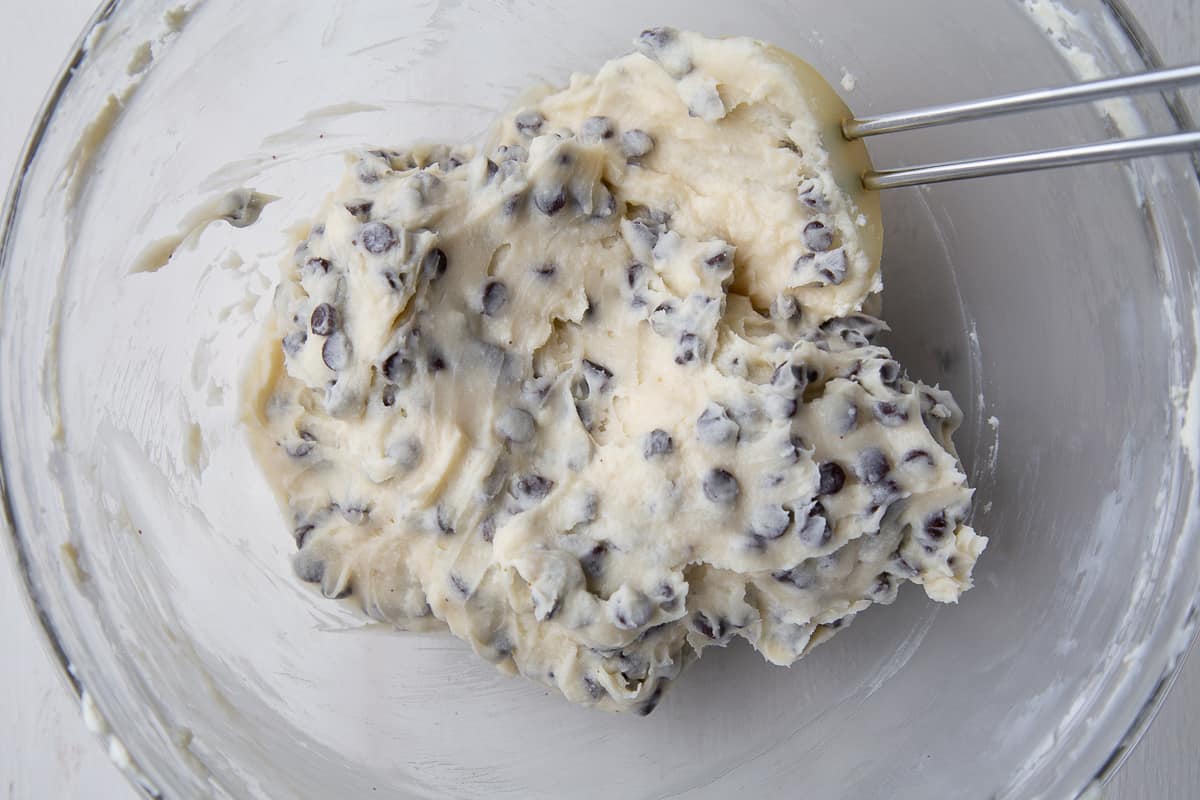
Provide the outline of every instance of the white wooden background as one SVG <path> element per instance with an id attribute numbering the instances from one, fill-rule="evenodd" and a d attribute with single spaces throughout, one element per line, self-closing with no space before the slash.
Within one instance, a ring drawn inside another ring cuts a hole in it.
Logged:
<path id="1" fill-rule="evenodd" d="M 135 795 L 82 724 L 77 705 L 56 672 L 22 598 L 11 554 L 5 546 L 0 573 L 0 660 L 0 787 L 6 787 L 8 800 L 67 800 L 71 798 L 131 800 Z M 32 118 L 53 75 L 98 0 L 2 0 L 0 10 L 0 183 L 7 181 Z M 1114 800 L 1167 800 L 1200 798 L 1200 657 L 1192 658 L 1147 735 L 1105 793 Z M 1126 0 L 1135 9 L 1169 64 L 1200 59 L 1200 0 Z M 1200 107 L 1193 101 L 1194 115 Z"/>

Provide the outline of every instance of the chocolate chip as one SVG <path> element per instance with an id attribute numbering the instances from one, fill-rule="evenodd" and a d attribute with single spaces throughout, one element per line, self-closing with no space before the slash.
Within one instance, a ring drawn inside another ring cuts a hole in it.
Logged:
<path id="1" fill-rule="evenodd" d="M 308 441 L 302 441 L 300 442 L 285 446 L 285 450 L 292 458 L 303 458 L 310 454 L 314 448 L 313 443 Z"/>
<path id="2" fill-rule="evenodd" d="M 313 311 L 310 317 L 310 327 L 313 333 L 322 336 L 330 336 L 339 326 L 338 311 L 330 303 L 320 303 Z"/>
<path id="3" fill-rule="evenodd" d="M 944 511 L 939 511 L 926 518 L 923 528 L 926 534 L 935 541 L 940 540 L 945 536 L 948 530 L 948 522 Z"/>
<path id="4" fill-rule="evenodd" d="M 656 27 L 644 30 L 640 33 L 636 43 L 640 50 L 648 50 L 653 52 L 660 51 L 676 40 L 678 32 L 675 28 L 665 27 Z"/>
<path id="5" fill-rule="evenodd" d="M 886 477 L 891 469 L 891 465 L 886 455 L 880 450 L 876 448 L 867 448 L 860 452 L 856 472 L 860 481 L 868 485 L 878 483 Z"/>
<path id="6" fill-rule="evenodd" d="M 557 266 L 553 263 L 547 262 L 533 268 L 534 274 L 543 280 L 551 280 L 555 277 L 557 270 Z"/>
<path id="7" fill-rule="evenodd" d="M 707 268 L 715 270 L 723 270 L 731 268 L 733 263 L 732 251 L 726 244 L 721 250 L 716 253 L 705 258 L 703 262 Z"/>
<path id="8" fill-rule="evenodd" d="M 545 122 L 544 116 L 538 110 L 523 110 L 514 117 L 514 126 L 521 135 L 532 138 L 540 132 Z"/>
<path id="9" fill-rule="evenodd" d="M 644 221 L 639 219 L 631 221 L 629 228 L 634 238 L 639 241 L 648 249 L 653 250 L 659 239 L 659 232 Z M 639 263 L 633 266 L 642 267 Z"/>
<path id="10" fill-rule="evenodd" d="M 793 521 L 793 516 L 791 511 L 779 505 L 770 505 L 757 508 L 753 516 L 751 527 L 754 535 L 764 540 L 774 540 L 783 536 L 790 527 Z"/>
<path id="11" fill-rule="evenodd" d="M 426 359 L 427 370 L 432 373 L 436 373 L 442 371 L 447 368 L 447 363 L 442 355 L 435 351 L 429 354 Z"/>
<path id="12" fill-rule="evenodd" d="M 388 356 L 382 364 L 382 371 L 387 380 L 397 384 L 407 384 L 411 379 L 413 368 L 412 362 L 400 350 Z"/>
<path id="13" fill-rule="evenodd" d="M 582 365 L 589 392 L 601 392 L 608 388 L 609 384 L 613 377 L 613 372 L 606 367 L 594 361 L 587 359 L 582 359 Z"/>
<path id="14" fill-rule="evenodd" d="M 834 462 L 823 462 L 819 468 L 819 482 L 818 495 L 825 495 L 837 494 L 843 488 L 845 481 L 845 473 L 842 467 Z"/>
<path id="15" fill-rule="evenodd" d="M 381 402 L 386 407 L 391 407 L 395 405 L 398 386 L 394 384 L 386 384 L 381 393 Z"/>
<path id="16" fill-rule="evenodd" d="M 903 463 L 908 464 L 923 464 L 929 467 L 934 466 L 934 460 L 932 456 L 928 451 L 920 449 L 915 449 L 907 452 L 903 458 Z"/>
<path id="17" fill-rule="evenodd" d="M 422 261 L 422 274 L 426 280 L 431 282 L 436 280 L 446 273 L 448 266 L 448 260 L 444 251 L 439 248 L 432 248 L 424 257 Z"/>
<path id="18" fill-rule="evenodd" d="M 396 245 L 396 237 L 391 227 L 383 222 L 375 221 L 363 225 L 359 232 L 359 240 L 368 252 L 378 255 L 384 253 Z"/>
<path id="19" fill-rule="evenodd" d="M 805 590 L 811 588 L 816 582 L 816 578 L 811 561 L 806 561 L 788 570 L 782 570 L 771 573 L 772 578 L 779 582 L 789 584 L 799 590 Z"/>
<path id="20" fill-rule="evenodd" d="M 839 247 L 835 250 L 817 255 L 813 262 L 813 267 L 818 275 L 822 277 L 829 285 L 840 285 L 846 277 L 848 270 L 848 261 L 844 248 Z"/>
<path id="21" fill-rule="evenodd" d="M 848 400 L 843 409 L 841 418 L 839 421 L 838 430 L 839 436 L 845 436 L 854 430 L 857 425 L 858 413 L 858 409 L 853 401 Z"/>
<path id="22" fill-rule="evenodd" d="M 302 581 L 309 583 L 321 583 L 325 575 L 326 566 L 324 561 L 303 551 L 294 555 L 292 563 L 295 575 Z"/>
<path id="23" fill-rule="evenodd" d="M 880 401 L 873 404 L 873 411 L 874 415 L 879 422 L 886 427 L 899 427 L 904 425 L 909 419 L 909 415 L 907 411 L 891 401 Z"/>
<path id="24" fill-rule="evenodd" d="M 368 221 L 373 207 L 373 202 L 368 200 L 358 200 L 349 202 L 344 205 L 345 210 L 353 216 L 359 221 L 364 223 Z"/>
<path id="25" fill-rule="evenodd" d="M 830 206 L 828 200 L 818 186 L 815 180 L 806 180 L 799 185 L 798 192 L 800 201 L 806 206 L 817 211 L 824 212 L 829 210 Z"/>
<path id="26" fill-rule="evenodd" d="M 702 489 L 706 498 L 712 502 L 724 505 L 732 505 L 736 502 L 740 493 L 740 488 L 737 480 L 731 472 L 721 468 L 714 468 L 709 471 L 703 480 Z"/>
<path id="27" fill-rule="evenodd" d="M 704 342 L 695 334 L 685 333 L 680 337 L 675 350 L 674 360 L 676 364 L 683 365 L 689 364 L 702 358 L 705 351 Z"/>
<path id="28" fill-rule="evenodd" d="M 313 257 L 305 261 L 301 271 L 302 276 L 313 275 L 323 275 L 328 274 L 331 268 L 331 262 L 325 258 Z"/>
<path id="29" fill-rule="evenodd" d="M 811 250 L 820 252 L 829 250 L 833 243 L 833 232 L 825 225 L 818 221 L 811 221 L 803 228 L 803 234 L 805 243 Z"/>
<path id="30" fill-rule="evenodd" d="M 599 700 L 607 694 L 606 689 L 598 682 L 592 678 L 585 676 L 583 679 L 584 689 L 592 700 Z"/>
<path id="31" fill-rule="evenodd" d="M 793 418 L 796 414 L 799 406 L 797 398 L 792 396 L 783 396 L 776 394 L 770 394 L 766 400 L 766 409 L 768 414 L 772 419 L 781 420 L 785 420 Z"/>
<path id="32" fill-rule="evenodd" d="M 592 116 L 584 120 L 580 127 L 580 139 L 590 142 L 596 142 L 612 138 L 614 131 L 611 121 L 607 117 L 599 116 Z"/>
<path id="33" fill-rule="evenodd" d="M 337 509 L 344 520 L 349 524 L 357 526 L 365 524 L 369 518 L 370 510 L 367 506 L 348 504 L 346 505 L 337 505 Z"/>
<path id="34" fill-rule="evenodd" d="M 826 510 L 823 504 L 818 501 L 812 504 L 799 531 L 799 539 L 812 547 L 823 547 L 829 543 L 833 534 L 832 528 L 826 516 Z"/>
<path id="35" fill-rule="evenodd" d="M 640 263 L 635 262 L 626 268 L 626 283 L 632 289 L 637 288 L 641 280 L 646 268 Z"/>
<path id="36" fill-rule="evenodd" d="M 885 385 L 893 388 L 898 381 L 901 374 L 901 368 L 898 362 L 889 359 L 879 362 L 878 372 L 881 383 Z"/>
<path id="37" fill-rule="evenodd" d="M 632 588 L 627 585 L 623 585 L 607 600 L 607 609 L 609 618 L 615 627 L 622 630 L 634 630 L 648 623 L 654 614 L 654 606 L 643 593 Z"/>
<path id="38" fill-rule="evenodd" d="M 559 212 L 565 207 L 567 200 L 565 188 L 561 185 L 547 187 L 536 190 L 533 197 L 535 207 L 544 215 L 551 216 Z"/>
<path id="39" fill-rule="evenodd" d="M 770 315 L 772 319 L 783 321 L 792 321 L 801 318 L 801 309 L 795 298 L 790 295 L 785 294 L 781 294 L 776 296 L 771 305 L 770 310 Z"/>
<path id="40" fill-rule="evenodd" d="M 495 431 L 509 441 L 516 443 L 527 443 L 533 439 L 536 428 L 535 419 L 526 411 L 519 408 L 507 408 L 498 418 L 495 424 Z"/>
<path id="41" fill-rule="evenodd" d="M 282 338 L 281 343 L 283 352 L 289 357 L 295 357 L 305 345 L 307 340 L 308 335 L 306 331 L 301 330 L 290 333 Z"/>
<path id="42" fill-rule="evenodd" d="M 496 526 L 494 517 L 490 516 L 483 520 L 480 526 L 480 534 L 482 539 L 486 542 L 492 542 L 495 534 Z"/>
<path id="43" fill-rule="evenodd" d="M 296 526 L 293 531 L 296 547 L 299 549 L 303 547 L 309 535 L 316 527 L 314 524 L 306 522 Z"/>
<path id="44" fill-rule="evenodd" d="M 674 445 L 672 437 L 663 429 L 654 429 L 645 436 L 643 443 L 643 457 L 648 460 L 654 457 L 671 454 L 674 449 Z"/>
<path id="45" fill-rule="evenodd" d="M 729 415 L 725 408 L 715 403 L 709 403 L 696 422 L 697 435 L 701 442 L 714 446 L 736 441 L 740 433 L 740 427 Z"/>
<path id="46" fill-rule="evenodd" d="M 515 479 L 513 487 L 514 496 L 523 500 L 542 500 L 550 493 L 554 485 L 554 481 L 536 474 L 526 474 Z"/>
<path id="47" fill-rule="evenodd" d="M 661 700 L 664 692 L 664 688 L 663 681 L 660 680 L 646 700 L 640 703 L 633 709 L 635 714 L 639 716 L 647 716 L 653 712 Z"/>
<path id="48" fill-rule="evenodd" d="M 901 553 L 898 548 L 889 558 L 888 566 L 887 568 L 890 573 L 903 578 L 911 578 L 917 576 L 919 572 Z"/>
<path id="49" fill-rule="evenodd" d="M 352 356 L 352 345 L 346 334 L 340 331 L 335 331 L 325 341 L 322 347 L 322 359 L 328 368 L 336 372 L 346 369 L 350 365 Z"/>
<path id="50" fill-rule="evenodd" d="M 470 594 L 470 590 L 464 579 L 453 573 L 448 573 L 448 579 L 453 589 L 460 597 L 464 599 L 468 598 Z"/>
<path id="51" fill-rule="evenodd" d="M 653 137 L 642 129 L 632 129 L 622 133 L 620 139 L 622 153 L 629 159 L 639 159 L 649 154 L 655 145 Z"/>
<path id="52" fill-rule="evenodd" d="M 493 279 L 484 285 L 481 295 L 481 308 L 484 315 L 493 316 L 498 314 L 505 305 L 508 298 L 508 291 L 505 284 Z"/>
<path id="53" fill-rule="evenodd" d="M 725 639 L 732 632 L 726 620 L 716 616 L 710 616 L 707 612 L 699 611 L 693 615 L 691 622 L 692 627 L 695 631 L 708 638 L 718 642 Z"/>
<path id="54" fill-rule="evenodd" d="M 582 571 L 586 577 L 594 580 L 599 578 L 604 573 L 604 566 L 608 553 L 608 546 L 606 542 L 601 541 L 596 544 L 585 554 L 579 559 Z"/>
<path id="55" fill-rule="evenodd" d="M 451 512 L 445 505 L 439 504 L 436 510 L 436 523 L 440 532 L 445 535 L 451 535 L 455 533 L 455 529 Z"/>

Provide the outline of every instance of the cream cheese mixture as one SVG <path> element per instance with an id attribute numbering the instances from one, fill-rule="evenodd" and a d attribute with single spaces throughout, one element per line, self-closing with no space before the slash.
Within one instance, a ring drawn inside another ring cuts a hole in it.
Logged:
<path id="1" fill-rule="evenodd" d="M 353 596 L 368 615 L 410 630 L 448 629 L 493 663 L 554 688 L 576 703 L 649 714 L 666 687 L 703 648 L 743 637 L 773 664 L 789 665 L 873 603 L 891 603 L 905 580 L 920 584 L 935 601 L 957 600 L 986 541 L 964 523 L 972 496 L 950 439 L 962 416 L 949 393 L 911 380 L 874 337 L 886 327 L 862 308 L 881 288 L 873 218 L 839 184 L 806 88 L 789 56 L 759 42 L 653 29 L 638 37 L 637 51 L 561 88 L 530 92 L 479 148 L 436 144 L 361 152 L 284 267 L 263 346 L 250 370 L 247 413 L 260 463 L 289 515 L 297 546 L 295 573 L 333 598 Z"/>

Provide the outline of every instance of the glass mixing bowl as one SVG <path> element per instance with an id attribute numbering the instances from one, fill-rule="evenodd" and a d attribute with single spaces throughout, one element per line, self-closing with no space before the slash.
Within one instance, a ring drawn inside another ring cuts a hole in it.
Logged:
<path id="1" fill-rule="evenodd" d="M 706 654 L 647 720 L 586 711 L 494 670 L 448 636 L 384 632 L 291 577 L 291 538 L 241 438 L 237 383 L 285 247 L 285 228 L 312 214 L 343 168 L 340 152 L 356 145 L 471 138 L 520 90 L 539 78 L 557 82 L 623 52 L 640 29 L 655 23 L 764 38 L 802 55 L 841 85 L 860 114 L 1075 80 L 1081 71 L 1135 72 L 1154 62 L 1125 15 L 1108 3 L 869 1 L 842 3 L 588 2 L 204 0 L 190 10 L 154 0 L 121 0 L 99 11 L 46 104 L 6 207 L 3 245 L 0 418 L 7 525 L 37 613 L 92 723 L 136 782 L 163 797 L 673 797 L 784 796 L 892 798 L 1074 796 L 1108 777 L 1148 722 L 1192 639 L 1200 564 L 1197 497 L 1197 248 L 1200 214 L 1196 166 L 1184 156 L 886 193 L 885 308 L 895 350 L 914 375 L 953 389 L 967 416 L 957 444 L 978 490 L 974 524 L 991 539 L 972 590 L 956 608 L 938 607 L 911 588 L 790 669 L 770 667 L 743 645 Z M 1163 96 L 1063 110 L 872 141 L 876 164 L 886 166 L 1095 140 L 1142 125 L 1164 133 L 1185 123 Z M 206 225 L 196 209 L 240 186 L 279 196 L 252 226 Z"/>

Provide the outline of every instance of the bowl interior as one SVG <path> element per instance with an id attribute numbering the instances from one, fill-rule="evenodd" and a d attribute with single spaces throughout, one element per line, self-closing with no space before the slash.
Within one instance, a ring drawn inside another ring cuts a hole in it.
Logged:
<path id="1" fill-rule="evenodd" d="M 1020 4 L 871 0 L 848 6 L 787 3 L 588 3 L 206 1 L 188 16 L 149 0 L 127 0 L 92 38 L 84 65 L 64 91 L 23 188 L 4 256 L 2 336 L 4 473 L 17 537 L 36 598 L 65 655 L 149 781 L 167 796 L 512 797 L 724 797 L 740 787 L 773 796 L 804 789 L 814 796 L 952 797 L 968 781 L 974 796 L 1075 792 L 1101 768 L 1182 643 L 1172 640 L 1197 581 L 1193 489 L 1181 442 L 1180 392 L 1194 354 L 1195 258 L 1180 227 L 1197 201 L 1185 159 L 1109 165 L 886 193 L 885 306 L 893 350 L 913 375 L 952 389 L 967 415 L 957 446 L 978 490 L 974 525 L 992 541 L 977 570 L 977 587 L 956 607 L 937 607 L 910 587 L 892 608 L 872 610 L 792 669 L 771 668 L 745 646 L 707 654 L 647 720 L 591 713 L 494 671 L 449 636 L 388 633 L 300 585 L 289 572 L 290 537 L 238 429 L 238 385 L 292 224 L 311 215 L 342 171 L 342 151 L 357 145 L 472 139 L 526 85 L 595 69 L 653 23 L 761 37 L 798 53 L 834 80 L 852 72 L 851 108 L 866 113 L 1074 80 L 1060 49 Z M 1106 138 L 1113 122 L 1089 106 L 871 142 L 876 165 L 889 166 Z M 280 196 L 249 229 L 214 224 L 189 234 L 160 269 L 130 274 L 149 246 L 175 234 L 202 201 L 243 186 Z M 1079 2 L 1075 46 L 1092 48 L 1110 69 L 1133 69 L 1101 3 Z M 1153 97 L 1134 110 L 1152 121 L 1166 117 Z"/>

